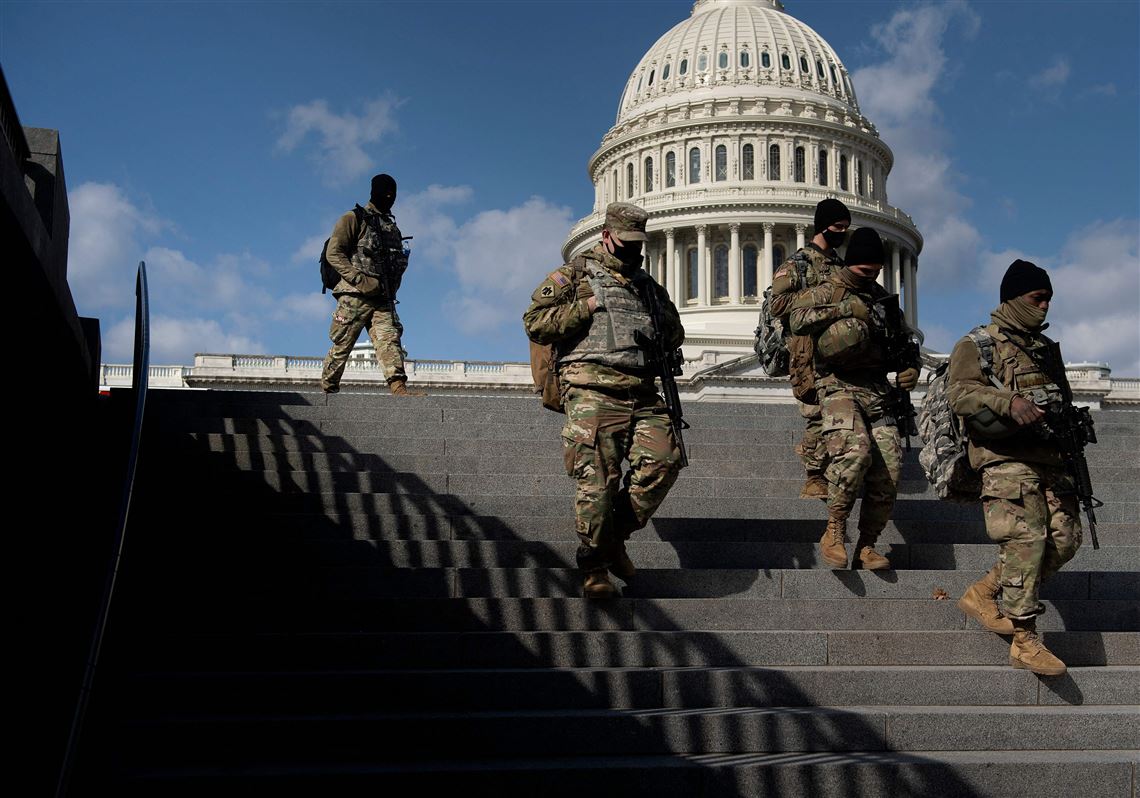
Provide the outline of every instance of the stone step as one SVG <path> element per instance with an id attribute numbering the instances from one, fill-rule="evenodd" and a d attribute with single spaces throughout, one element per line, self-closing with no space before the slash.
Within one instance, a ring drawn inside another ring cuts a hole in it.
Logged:
<path id="1" fill-rule="evenodd" d="M 327 511 L 338 515 L 355 512 L 379 516 L 400 516 L 411 515 L 567 518 L 573 515 L 572 484 L 567 479 L 562 490 L 551 495 L 489 494 L 457 494 L 434 491 L 420 476 L 410 475 L 394 486 L 398 492 L 360 492 L 330 491 L 318 493 L 280 492 L 267 486 L 251 486 L 247 481 L 245 490 L 210 495 L 211 512 L 320 513 Z M 824 517 L 823 502 L 775 497 L 693 497 L 672 491 L 658 510 L 661 517 L 706 519 L 710 525 L 720 519 L 820 519 Z M 976 522 L 982 510 L 979 504 L 961 504 L 901 494 L 893 510 L 893 518 L 902 521 L 927 520 Z M 1140 524 L 1140 502 L 1115 502 L 1095 510 L 1099 523 Z M 169 514 L 168 495 L 158 490 L 135 491 L 140 511 L 156 511 L 160 516 Z M 858 518 L 858 501 L 851 517 Z"/>
<path id="2" fill-rule="evenodd" d="M 780 668 L 656 669 L 634 668 L 529 669 L 431 671 L 277 672 L 257 673 L 131 673 L 132 705 L 127 715 L 146 718 L 148 709 L 163 701 L 166 712 L 183 715 L 202 714 L 404 712 L 455 712 L 572 709 L 634 709 L 779 706 L 945 706 L 1130 705 L 1140 703 L 1140 666 L 1071 667 L 1063 678 L 1039 678 L 1030 672 L 1003 666 L 793 666 Z"/>
<path id="3" fill-rule="evenodd" d="M 607 667 L 733 667 L 795 665 L 1007 665 L 1009 640 L 981 630 L 941 631 L 691 631 L 602 631 L 534 632 L 182 635 L 150 639 L 146 647 L 131 654 L 130 669 L 218 670 L 235 671 L 400 669 Z M 1047 647 L 1070 666 L 1140 665 L 1140 632 L 1045 631 L 1042 636 Z"/>
<path id="4" fill-rule="evenodd" d="M 287 548 L 259 550 L 257 559 L 266 564 L 300 563 L 309 568 L 340 566 L 348 568 L 375 567 L 436 568 L 563 568 L 576 566 L 577 542 L 432 540 L 317 540 L 300 542 Z M 810 543 L 749 543 L 689 541 L 656 542 L 631 540 L 627 545 L 629 555 L 636 565 L 649 569 L 674 568 L 804 568 L 833 569 L 820 559 L 817 546 Z M 996 548 L 992 543 L 978 544 L 903 543 L 880 546 L 879 551 L 890 559 L 894 570 L 987 570 L 996 560 Z M 1140 546 L 1102 546 L 1098 551 L 1084 545 L 1066 567 L 1084 571 L 1140 571 Z M 175 557 L 192 557 L 190 562 L 200 566 L 227 549 L 226 544 L 211 546 L 196 558 L 179 542 L 165 544 Z"/>
<path id="5" fill-rule="evenodd" d="M 841 599 L 735 598 L 671 599 L 626 597 L 623 601 L 600 602 L 574 598 L 456 598 L 336 600 L 237 600 L 234 594 L 220 586 L 208 596 L 185 596 L 181 590 L 168 599 L 156 589 L 149 604 L 134 609 L 131 616 L 136 624 L 163 623 L 193 632 L 289 632 L 293 631 L 354 632 L 441 632 L 639 630 L 811 630 L 940 631 L 982 628 L 958 609 L 955 600 L 845 598 Z M 1037 620 L 1040 631 L 1140 631 L 1140 603 L 1128 600 L 1064 600 L 1045 602 L 1046 613 Z"/>
<path id="6" fill-rule="evenodd" d="M 375 515 L 358 512 L 328 514 L 251 512 L 239 510 L 222 516 L 212 513 L 209 519 L 189 508 L 182 516 L 163 519 L 166 539 L 181 538 L 179 545 L 187 546 L 197 540 L 215 546 L 219 539 L 258 541 L 275 546 L 302 540 L 504 540 L 562 542 L 576 539 L 572 517 L 501 517 L 453 515 Z M 756 519 L 710 519 L 654 517 L 645 528 L 636 532 L 632 542 L 721 541 L 747 543 L 817 543 L 826 522 L 821 511 L 817 518 L 792 520 Z M 991 544 L 980 516 L 972 521 L 910 520 L 889 521 L 878 542 L 884 545 L 907 543 Z M 1107 546 L 1136 545 L 1140 538 L 1140 524 L 1098 524 L 1100 544 Z M 151 536 L 142 545 L 158 541 Z"/>
<path id="7" fill-rule="evenodd" d="M 994 765 L 995 754 L 988 751 L 859 752 L 733 755 L 729 754 L 515 759 L 492 763 L 438 759 L 384 766 L 368 760 L 341 766 L 276 763 L 272 767 L 244 764 L 229 768 L 135 769 L 115 785 L 117 794 L 178 796 L 245 796 L 266 790 L 344 796 L 373 796 L 380 794 L 542 795 L 546 798 L 576 798 L 597 793 L 601 784 L 610 795 L 650 795 L 662 798 L 781 798 L 817 796 L 854 796 L 904 798 L 972 798 L 1019 795 L 1025 791 L 1026 773 L 1032 774 L 1034 798 L 1069 798 L 1088 795 L 1095 784 L 1098 798 L 1133 798 L 1132 787 L 1138 759 L 1136 751 L 1041 751 L 1011 750 L 1000 753 L 1001 768 Z"/>
<path id="8" fill-rule="evenodd" d="M 1101 750 L 1132 750 L 1140 747 L 1137 706 L 929 707 L 885 706 L 867 707 L 755 707 L 630 710 L 601 709 L 463 713 L 388 713 L 336 715 L 197 716 L 178 722 L 177 717 L 133 724 L 123 742 L 133 756 L 154 766 L 194 763 L 238 764 L 251 758 L 262 761 L 351 762 L 368 760 L 394 762 L 433 758 L 440 749 L 469 760 L 557 755 L 566 756 L 922 750 L 1077 750 L 1093 739 Z"/>

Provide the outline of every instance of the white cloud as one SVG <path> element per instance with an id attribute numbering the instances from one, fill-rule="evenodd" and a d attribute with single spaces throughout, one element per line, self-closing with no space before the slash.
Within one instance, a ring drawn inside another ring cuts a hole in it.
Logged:
<path id="1" fill-rule="evenodd" d="M 443 209 L 470 202 L 474 191 L 468 186 L 444 186 L 433 184 L 422 191 L 406 198 L 399 198 L 394 209 L 401 230 L 414 236 L 412 247 L 417 261 L 421 255 L 431 261 L 444 261 L 450 259 L 457 229 L 457 222 Z"/>
<path id="2" fill-rule="evenodd" d="M 315 151 L 309 156 L 319 168 L 324 182 L 330 185 L 339 185 L 366 174 L 374 168 L 374 160 L 365 152 L 364 145 L 377 143 L 385 134 L 397 129 L 394 111 L 402 102 L 389 94 L 365 103 L 360 114 L 349 111 L 339 115 L 331 110 L 326 100 L 319 99 L 306 104 L 294 106 L 287 111 L 285 129 L 275 145 L 279 152 L 293 152 L 310 138 L 310 134 L 316 134 Z"/>
<path id="3" fill-rule="evenodd" d="M 292 294 L 274 300 L 270 314 L 273 319 L 283 321 L 311 320 L 329 317 L 335 304 L 328 294 L 314 293 Z"/>
<path id="4" fill-rule="evenodd" d="M 309 263 L 314 265 L 314 269 L 320 257 L 323 245 L 328 238 L 335 223 L 331 221 L 328 225 L 329 232 L 314 234 L 303 241 L 291 256 L 290 261 L 294 264 Z"/>
<path id="5" fill-rule="evenodd" d="M 934 92 L 947 77 L 947 58 L 944 41 L 952 27 L 968 36 L 976 32 L 981 19 L 962 1 L 944 4 L 898 9 L 887 22 L 872 27 L 871 36 L 887 58 L 855 72 L 853 78 L 863 112 L 878 125 L 881 135 L 895 153 L 895 164 L 888 182 L 891 203 L 910 213 L 925 236 L 923 261 L 937 264 L 937 269 L 924 271 L 924 285 L 951 285 L 974 268 L 981 235 L 962 215 L 971 201 L 955 187 L 957 182 Z"/>
<path id="6" fill-rule="evenodd" d="M 139 237 L 156 234 L 169 225 L 153 213 L 142 209 L 130 201 L 118 186 L 108 183 L 86 182 L 69 192 L 71 227 L 69 239 L 68 280 L 77 305 L 84 314 L 112 308 L 126 307 L 134 304 L 134 279 L 143 248 Z"/>
<path id="7" fill-rule="evenodd" d="M 1058 89 L 1066 83 L 1071 74 L 1071 66 L 1068 59 L 1062 56 L 1057 56 L 1052 64 L 1029 78 L 1029 84 L 1033 87 L 1039 89 Z"/>
<path id="8" fill-rule="evenodd" d="M 190 364 L 195 353 L 264 353 L 265 347 L 259 340 L 242 335 L 227 332 L 217 320 L 202 318 L 175 318 L 159 315 L 151 317 L 151 346 L 150 361 L 155 364 Z M 133 350 L 134 317 L 127 317 L 110 328 L 103 338 L 104 362 L 130 362 Z"/>
<path id="9" fill-rule="evenodd" d="M 1104 96 L 1115 96 L 1117 93 L 1117 88 L 1114 83 L 1108 82 L 1110 83 L 1092 85 L 1088 90 L 1088 93 Z"/>

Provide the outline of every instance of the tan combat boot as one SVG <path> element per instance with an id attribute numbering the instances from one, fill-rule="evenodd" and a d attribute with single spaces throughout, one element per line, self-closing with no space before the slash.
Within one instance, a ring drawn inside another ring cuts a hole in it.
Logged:
<path id="1" fill-rule="evenodd" d="M 828 493 L 828 484 L 824 476 L 818 473 L 809 473 L 800 493 L 800 499 L 819 499 L 826 500 Z"/>
<path id="2" fill-rule="evenodd" d="M 425 396 L 427 393 L 420 391 L 409 391 L 406 385 L 406 378 L 398 378 L 391 381 L 388 386 L 391 394 L 397 396 Z"/>
<path id="3" fill-rule="evenodd" d="M 1031 670 L 1035 674 L 1047 676 L 1059 676 L 1066 673 L 1066 665 L 1045 647 L 1036 631 L 1034 619 L 1014 621 L 1014 636 L 1010 651 L 1010 665 L 1015 668 Z"/>
<path id="4" fill-rule="evenodd" d="M 821 558 L 831 567 L 837 569 L 843 569 L 847 567 L 847 555 L 845 547 L 846 541 L 846 519 L 840 519 L 833 517 L 829 517 L 827 526 L 819 542 Z"/>
<path id="5" fill-rule="evenodd" d="M 624 541 L 614 551 L 612 557 L 612 561 L 608 569 L 610 573 L 627 582 L 634 577 L 636 573 L 636 568 L 627 553 Z"/>
<path id="6" fill-rule="evenodd" d="M 613 598 L 616 594 L 616 588 L 611 581 L 607 570 L 600 569 L 586 572 L 584 576 L 583 591 L 586 598 Z"/>
<path id="7" fill-rule="evenodd" d="M 874 548 L 878 535 L 870 535 L 861 532 L 855 545 L 855 553 L 853 557 L 852 568 L 860 567 L 866 570 L 882 570 L 891 568 L 890 561 L 884 556 L 878 553 Z"/>
<path id="8" fill-rule="evenodd" d="M 979 622 L 983 627 L 992 632 L 1005 635 L 1014 633 L 1014 626 L 1012 621 L 1001 614 L 996 598 L 1000 590 L 999 575 L 1001 565 L 995 565 L 986 575 L 970 586 L 956 604 L 963 613 Z"/>

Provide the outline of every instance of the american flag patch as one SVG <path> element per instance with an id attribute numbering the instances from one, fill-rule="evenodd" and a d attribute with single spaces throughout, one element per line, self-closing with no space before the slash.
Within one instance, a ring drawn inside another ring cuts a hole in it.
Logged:
<path id="1" fill-rule="evenodd" d="M 549 279 L 561 287 L 563 287 L 569 284 L 569 278 L 564 275 L 561 271 L 555 271 L 549 275 L 548 279 Z"/>

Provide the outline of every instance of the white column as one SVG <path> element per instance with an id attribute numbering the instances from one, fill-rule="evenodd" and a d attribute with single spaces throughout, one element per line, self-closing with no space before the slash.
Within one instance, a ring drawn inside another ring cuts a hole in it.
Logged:
<path id="1" fill-rule="evenodd" d="M 675 244 L 675 228 L 666 228 L 664 232 L 666 237 L 665 264 L 665 279 L 663 283 L 675 304 L 680 305 L 681 299 L 678 290 Z"/>
<path id="2" fill-rule="evenodd" d="M 894 242 L 891 248 L 891 264 L 890 262 L 891 277 L 889 289 L 892 293 L 899 293 L 901 284 L 900 243 Z"/>
<path id="3" fill-rule="evenodd" d="M 707 269 L 708 263 L 706 249 L 707 235 L 707 225 L 701 224 L 696 226 L 698 236 L 697 241 L 698 296 L 698 305 L 705 306 L 709 305 L 709 285 Z"/>
<path id="4" fill-rule="evenodd" d="M 794 226 L 796 233 L 797 249 L 802 249 L 805 245 L 805 241 L 806 225 L 798 224 Z"/>
<path id="5" fill-rule="evenodd" d="M 741 302 L 742 273 L 741 269 L 740 228 L 740 223 L 732 223 L 728 226 L 730 230 L 729 269 L 729 300 L 731 304 L 738 306 Z"/>
<path id="6" fill-rule="evenodd" d="M 773 239 L 774 223 L 762 223 L 763 235 L 763 250 L 761 254 L 760 271 L 760 282 L 758 289 L 761 295 L 765 289 L 771 285 L 773 277 L 773 267 L 772 263 L 773 253 Z"/>
<path id="7" fill-rule="evenodd" d="M 905 296 L 904 301 L 905 319 L 909 325 L 915 326 L 915 322 L 913 316 L 913 295 L 914 285 L 911 261 L 911 256 L 909 251 L 904 251 L 902 267 L 904 278 Z"/>
<path id="8" fill-rule="evenodd" d="M 885 261 L 876 279 L 877 283 L 886 290 L 887 286 L 887 277 L 888 265 Z M 883 243 L 884 244 L 884 252 L 889 245 L 884 239 Z"/>
<path id="9" fill-rule="evenodd" d="M 918 269 L 917 254 L 911 256 L 911 289 L 913 309 L 911 327 L 919 328 L 919 310 L 918 287 L 917 273 Z"/>

